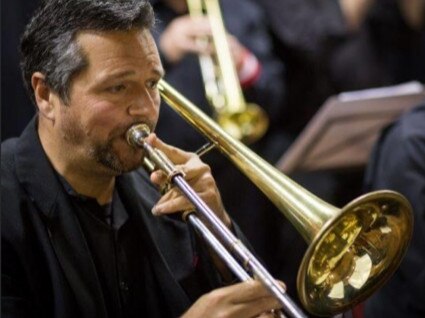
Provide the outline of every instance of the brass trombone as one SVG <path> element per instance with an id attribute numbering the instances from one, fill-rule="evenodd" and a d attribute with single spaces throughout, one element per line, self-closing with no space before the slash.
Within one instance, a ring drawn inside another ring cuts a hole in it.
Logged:
<path id="1" fill-rule="evenodd" d="M 193 211 L 187 211 L 183 214 L 183 218 L 194 226 L 194 227 L 210 246 L 240 280 L 245 281 L 253 279 L 246 270 L 249 269 L 269 290 L 281 303 L 284 309 L 294 318 L 304 318 L 306 317 L 299 307 L 294 304 L 285 291 L 273 278 L 261 264 L 233 233 L 226 227 L 208 206 L 189 185 L 185 180 L 183 172 L 177 169 L 175 165 L 168 159 L 163 152 L 152 147 L 149 143 L 145 142 L 145 138 L 149 135 L 150 131 L 149 127 L 145 124 L 134 124 L 126 133 L 127 141 L 131 146 L 143 148 L 145 152 L 143 164 L 146 170 L 150 172 L 158 169 L 165 173 L 170 184 L 175 185 L 194 206 L 197 212 L 204 218 L 211 228 L 213 228 L 214 234 Z M 240 262 L 244 264 L 246 269 L 232 256 L 231 252 L 237 255 Z M 285 318 L 283 313 L 279 311 L 279 317 Z"/>
<path id="2" fill-rule="evenodd" d="M 215 122 L 165 82 L 161 80 L 158 85 L 161 95 L 171 107 L 209 139 L 211 143 L 229 158 L 279 209 L 297 229 L 309 245 L 298 272 L 297 285 L 299 297 L 304 307 L 314 315 L 333 315 L 344 311 L 363 301 L 386 282 L 398 267 L 407 248 L 412 232 L 413 219 L 409 202 L 401 195 L 395 192 L 386 190 L 369 193 L 354 200 L 343 208 L 339 209 L 321 200 L 298 185 L 269 164 L 240 142 L 228 134 Z M 298 309 L 290 307 L 290 315 L 294 317 L 304 316 Z"/>
<path id="3" fill-rule="evenodd" d="M 246 103 L 233 62 L 219 5 L 218 0 L 187 0 L 189 12 L 192 17 L 207 16 L 209 20 L 212 31 L 212 38 L 198 38 L 199 45 L 209 46 L 211 43 L 214 49 L 214 53 L 210 55 L 200 55 L 199 59 L 207 100 L 214 110 L 215 119 L 223 129 L 233 137 L 246 143 L 251 143 L 262 137 L 268 128 L 268 119 L 264 110 L 257 105 L 252 103 Z"/>

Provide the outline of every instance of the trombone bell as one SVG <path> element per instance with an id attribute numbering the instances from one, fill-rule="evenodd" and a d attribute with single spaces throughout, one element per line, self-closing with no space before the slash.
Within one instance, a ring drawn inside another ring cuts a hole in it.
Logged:
<path id="1" fill-rule="evenodd" d="M 382 286 L 397 269 L 408 246 L 412 230 L 412 217 L 410 204 L 406 199 L 397 193 L 390 191 L 376 191 L 357 198 L 327 220 L 324 220 L 324 224 L 309 245 L 298 272 L 297 285 L 300 300 L 308 311 L 317 315 L 333 315 L 346 310 L 361 302 Z"/>

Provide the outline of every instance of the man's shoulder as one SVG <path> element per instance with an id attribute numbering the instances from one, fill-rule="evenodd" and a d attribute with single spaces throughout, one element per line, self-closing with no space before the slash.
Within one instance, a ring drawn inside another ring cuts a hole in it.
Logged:
<path id="1" fill-rule="evenodd" d="M 11 138 L 1 143 L 1 169 L 2 179 L 4 176 L 4 174 L 13 170 L 15 165 L 14 162 L 14 154 L 15 154 L 18 143 L 18 138 Z"/>
<path id="2" fill-rule="evenodd" d="M 1 147 L 1 214 L 2 222 L 1 226 L 2 236 L 3 239 L 12 235 L 14 230 L 21 227 L 22 222 L 21 213 L 19 213 L 22 205 L 22 201 L 24 197 L 17 175 L 16 169 L 15 156 L 19 138 L 13 138 L 2 142 Z"/>

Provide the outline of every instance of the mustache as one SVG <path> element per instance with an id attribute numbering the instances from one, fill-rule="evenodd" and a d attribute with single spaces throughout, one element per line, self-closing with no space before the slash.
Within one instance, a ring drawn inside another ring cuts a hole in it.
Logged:
<path id="1" fill-rule="evenodd" d="M 111 132 L 111 136 L 114 138 L 119 137 L 123 137 L 125 138 L 127 132 L 132 126 L 140 124 L 146 124 L 149 128 L 151 132 L 153 132 L 155 128 L 156 125 L 157 124 L 150 120 L 138 121 L 137 120 L 130 123 L 121 124 L 113 129 Z"/>

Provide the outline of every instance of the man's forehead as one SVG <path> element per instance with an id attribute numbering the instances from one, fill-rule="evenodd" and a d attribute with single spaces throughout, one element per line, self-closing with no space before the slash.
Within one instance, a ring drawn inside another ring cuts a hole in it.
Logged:
<path id="1" fill-rule="evenodd" d="M 77 34 L 76 41 L 88 59 L 90 63 L 96 63 L 102 61 L 112 61 L 118 59 L 133 59 L 138 60 L 142 59 L 150 61 L 153 66 L 158 69 L 156 72 L 163 73 L 162 67 L 156 45 L 150 32 L 148 29 L 135 29 L 127 31 L 94 31 L 92 30 L 82 31 Z"/>

